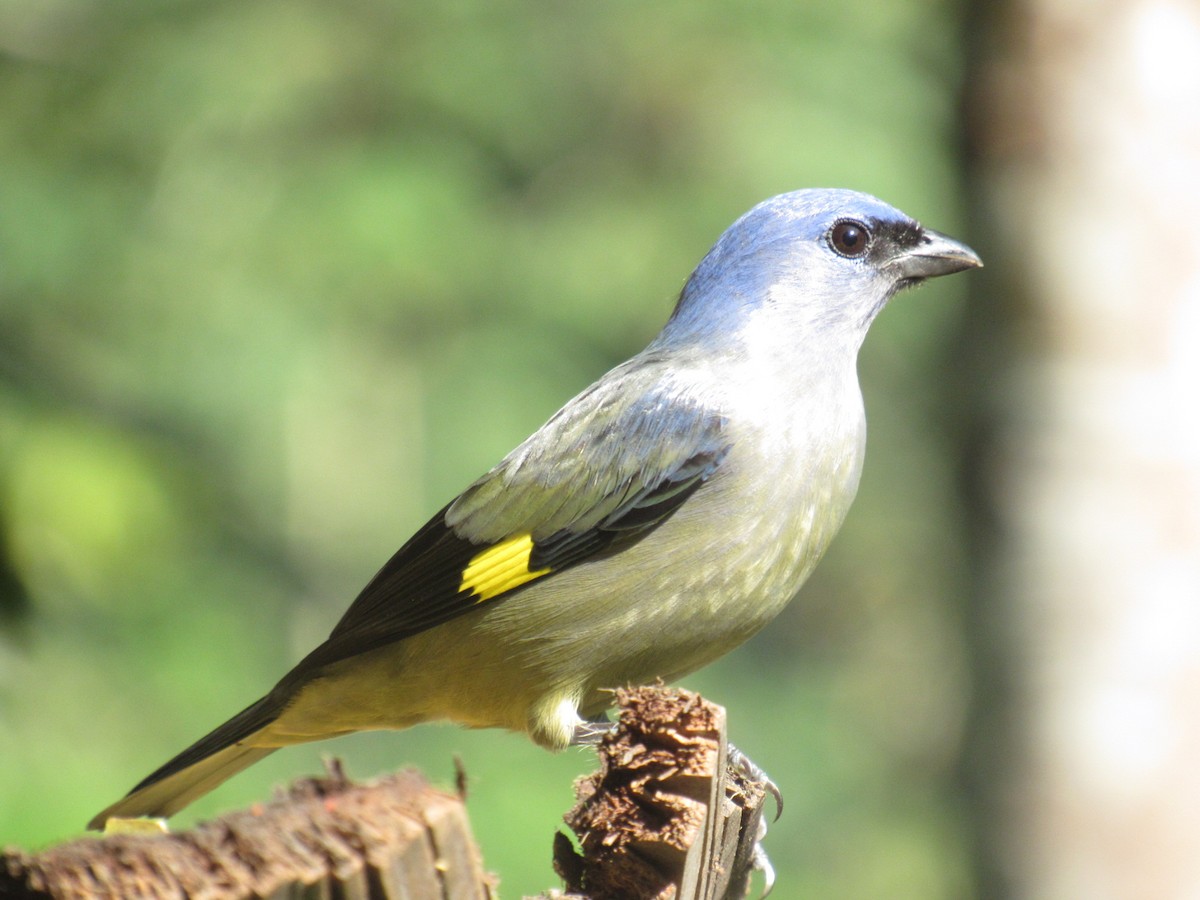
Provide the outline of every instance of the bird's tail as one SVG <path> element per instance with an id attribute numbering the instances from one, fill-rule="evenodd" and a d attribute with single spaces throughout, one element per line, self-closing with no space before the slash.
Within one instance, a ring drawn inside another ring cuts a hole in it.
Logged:
<path id="1" fill-rule="evenodd" d="M 125 797 L 103 810 L 89 822 L 89 829 L 101 830 L 111 817 L 169 816 L 275 750 L 278 746 L 256 745 L 252 738 L 274 721 L 284 705 L 274 694 L 269 694 L 250 706 L 156 770 L 131 790 Z"/>

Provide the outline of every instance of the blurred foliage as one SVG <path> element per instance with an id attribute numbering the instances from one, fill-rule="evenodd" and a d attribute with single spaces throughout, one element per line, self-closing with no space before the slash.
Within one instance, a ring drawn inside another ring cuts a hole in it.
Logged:
<path id="1" fill-rule="evenodd" d="M 807 184 L 866 189 L 950 232 L 957 224 L 954 103 L 960 70 L 952 5 L 870 0 L 853 8 L 797 3 L 305 2 L 9 0 L 0 5 L 0 732 L 0 839 L 29 847 L 66 837 L 153 767 L 260 694 L 324 634 L 376 567 L 430 514 L 585 385 L 654 335 L 687 273 L 725 226 L 758 199 Z M 936 386 L 939 359 L 960 307 L 953 282 L 902 297 L 875 327 L 861 365 L 873 431 L 861 498 L 834 552 L 776 628 L 686 683 L 729 707 L 734 736 L 784 787 L 788 810 L 769 838 L 784 896 L 957 898 L 970 890 L 952 772 L 965 696 L 956 607 L 960 552 Z M 282 751 L 180 816 L 177 824 L 267 795 L 271 785 L 318 768 L 319 754 L 339 753 L 360 777 L 412 761 L 449 783 L 456 751 L 472 777 L 473 822 L 507 898 L 553 885 L 550 838 L 590 757 L 577 751 L 551 757 L 516 736 L 433 726 Z"/>

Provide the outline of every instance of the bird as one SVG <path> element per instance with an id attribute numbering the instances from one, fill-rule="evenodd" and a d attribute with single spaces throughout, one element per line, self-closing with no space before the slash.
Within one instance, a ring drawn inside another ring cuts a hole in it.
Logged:
<path id="1" fill-rule="evenodd" d="M 587 739 L 612 703 L 614 688 L 678 679 L 729 652 L 767 625 L 798 592 L 842 524 L 856 492 L 864 459 L 866 423 L 857 373 L 857 355 L 873 320 L 895 293 L 925 281 L 983 265 L 975 251 L 867 194 L 845 189 L 802 189 L 772 197 L 751 208 L 723 233 L 687 279 L 661 332 L 640 352 L 602 376 L 430 519 L 372 577 L 323 642 L 291 669 L 271 691 L 163 765 L 91 820 L 89 828 L 102 829 L 110 818 L 167 817 L 280 747 L 366 730 L 401 729 L 436 719 L 526 733 L 536 744 L 555 751 Z"/>

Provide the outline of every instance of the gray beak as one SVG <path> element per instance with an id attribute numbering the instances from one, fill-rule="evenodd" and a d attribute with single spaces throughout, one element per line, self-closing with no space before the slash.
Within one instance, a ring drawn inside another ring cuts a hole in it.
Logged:
<path id="1" fill-rule="evenodd" d="M 925 228 L 915 246 L 895 258 L 892 263 L 901 278 L 919 280 L 947 275 L 972 268 L 982 267 L 983 263 L 977 254 L 968 246 L 934 230 Z"/>

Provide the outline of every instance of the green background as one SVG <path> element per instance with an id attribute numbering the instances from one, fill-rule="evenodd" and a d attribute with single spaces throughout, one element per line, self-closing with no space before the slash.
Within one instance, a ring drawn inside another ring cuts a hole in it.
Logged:
<path id="1" fill-rule="evenodd" d="M 5 0 L 0 15 L 0 842 L 33 848 L 76 835 L 88 818 L 165 759 L 258 696 L 326 633 L 366 579 L 427 517 L 604 370 L 640 349 L 657 331 L 691 268 L 733 218 L 766 196 L 808 185 L 868 190 L 943 231 L 961 234 L 957 107 L 962 61 L 953 4 L 635 3 L 131 2 Z M 732 737 L 782 785 L 788 809 L 768 838 L 783 897 L 959 897 L 971 891 L 966 815 L 954 775 L 967 699 L 960 621 L 963 576 L 942 373 L 970 279 L 952 279 L 900 297 L 875 325 L 859 365 L 872 429 L 861 495 L 839 540 L 801 597 L 766 634 L 684 683 L 729 708 Z M 582 750 L 551 756 L 513 735 L 430 726 L 281 751 L 179 816 L 176 826 L 252 801 L 335 752 L 362 778 L 412 762 L 446 785 L 458 752 L 471 780 L 470 813 L 505 898 L 554 886 L 550 838 L 571 802 L 571 779 L 593 765 Z"/>

